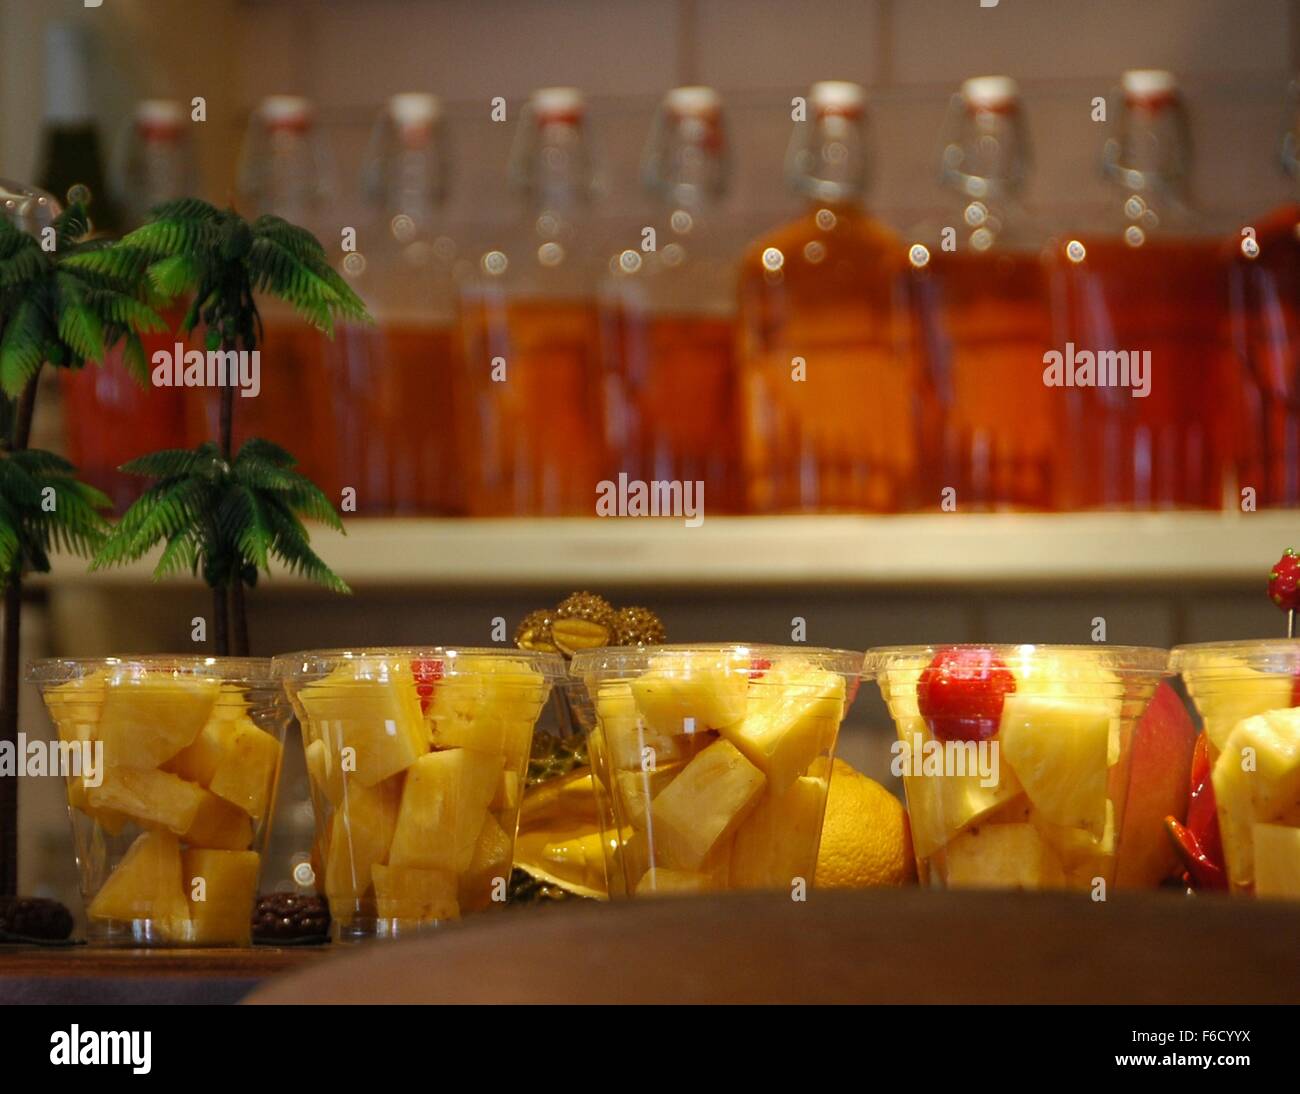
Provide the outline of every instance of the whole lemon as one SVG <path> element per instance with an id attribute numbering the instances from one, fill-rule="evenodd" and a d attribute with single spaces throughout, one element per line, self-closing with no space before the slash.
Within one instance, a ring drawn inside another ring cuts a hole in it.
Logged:
<path id="1" fill-rule="evenodd" d="M 838 758 L 833 763 L 814 884 L 817 888 L 855 888 L 904 885 L 915 881 L 915 866 L 906 811 L 896 797 L 882 786 Z"/>

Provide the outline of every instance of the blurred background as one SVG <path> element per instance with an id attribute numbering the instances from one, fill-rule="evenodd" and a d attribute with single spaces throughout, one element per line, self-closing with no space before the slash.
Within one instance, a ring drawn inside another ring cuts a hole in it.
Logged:
<path id="1" fill-rule="evenodd" d="M 810 191 L 811 183 L 862 188 L 874 222 L 843 244 L 862 270 L 885 268 L 917 290 L 901 320 L 889 287 L 876 289 L 883 328 L 911 330 L 923 360 L 966 329 L 924 311 L 943 270 L 940 229 L 964 221 L 962 244 L 978 247 L 977 196 L 1025 209 L 1033 243 L 1004 234 L 1008 249 L 1059 256 L 1077 235 L 1097 262 L 1117 198 L 1116 172 L 1102 172 L 1106 139 L 1164 142 L 1137 167 L 1177 182 L 1177 207 L 1153 235 L 1196 206 L 1187 237 L 1207 281 L 1171 279 L 1145 316 L 1213 283 L 1226 344 L 1243 229 L 1281 223 L 1293 244 L 1295 181 L 1280 168 L 1284 135 L 1293 128 L 1292 74 L 1300 67 L 1300 4 L 1293 0 L 0 0 L 0 177 L 39 183 L 51 115 L 84 104 L 96 130 L 107 176 L 100 220 L 128 228 L 148 187 L 142 166 L 177 124 L 184 130 L 186 189 L 249 212 L 308 195 L 303 218 L 335 249 L 341 229 L 358 227 L 369 266 L 339 262 L 397 330 L 411 309 L 448 318 L 461 353 L 531 345 L 509 304 L 498 317 L 488 254 L 514 254 L 511 234 L 567 182 L 544 177 L 550 149 L 571 139 L 581 117 L 581 160 L 567 184 L 582 190 L 582 239 L 597 253 L 595 295 L 652 310 L 657 289 L 640 290 L 613 259 L 640 250 L 642 225 L 667 238 L 665 210 L 709 198 L 700 280 L 677 290 L 707 319 L 751 311 L 739 351 L 782 364 L 792 340 L 771 334 L 773 281 L 757 266 L 775 239 L 804 243 L 798 218 L 812 208 L 856 205 L 857 193 Z M 470 485 L 456 498 L 403 496 L 403 444 L 394 435 L 417 430 L 423 453 L 456 436 L 459 455 L 481 452 L 465 425 L 490 432 L 482 403 L 435 400 L 413 412 L 372 400 L 363 382 L 356 397 L 369 416 L 338 414 L 324 442 L 296 418 L 294 392 L 280 414 L 296 423 L 286 440 L 333 492 L 382 452 L 389 466 L 361 491 L 346 538 L 322 532 L 312 542 L 356 592 L 335 598 L 286 578 L 262 581 L 250 603 L 254 653 L 360 644 L 489 643 L 526 613 L 580 587 L 659 610 L 672 640 L 790 641 L 802 621 L 807 642 L 860 649 L 881 643 L 1027 640 L 1165 645 L 1279 633 L 1280 618 L 1262 594 L 1268 567 L 1297 535 L 1296 359 L 1281 338 L 1280 429 L 1287 438 L 1257 511 L 1238 503 L 1250 479 L 1236 443 L 1253 434 L 1248 411 L 1228 398 L 1249 385 L 1227 346 L 1213 364 L 1226 396 L 1179 406 L 1181 427 L 1218 438 L 1208 420 L 1229 413 L 1224 454 L 1195 489 L 1088 495 L 1078 483 L 1115 486 L 1090 455 L 1068 441 L 1052 458 L 1078 462 L 1073 489 L 1043 485 L 1040 498 L 929 465 L 926 441 L 948 427 L 944 394 L 917 380 L 919 451 L 909 456 L 908 489 L 879 493 L 786 492 L 793 471 L 745 424 L 718 420 L 761 454 L 721 462 L 745 471 L 732 508 L 751 515 L 682 522 L 564 520 L 573 510 L 540 491 L 493 492 L 479 464 L 457 470 Z M 91 575 L 67 559 L 30 593 L 28 657 L 187 650 L 192 620 L 209 607 L 196 582 L 150 580 L 148 566 Z M 43 445 L 106 463 L 143 434 L 111 386 L 43 392 L 37 430 Z M 68 894 L 69 866 L 61 787 L 23 786 L 23 891 Z M 439 273 L 421 305 L 384 280 L 379 246 L 365 226 L 380 222 L 391 246 L 393 202 L 414 199 L 433 219 L 414 225 Z M 873 689 L 865 687 L 846 726 L 842 754 L 889 782 L 887 719 Z M 848 149 L 862 173 L 819 180 L 816 168 L 788 164 L 793 97 L 808 96 L 821 143 L 813 151 Z M 1016 160 L 998 160 L 1018 185 L 977 195 L 940 178 L 945 148 L 964 151 L 967 167 L 991 139 Z M 538 399 L 542 437 L 599 435 L 601 410 Z M 301 770 L 287 772 L 278 824 L 282 838 L 309 840 L 312 821 Z M 864 382 L 859 433 L 888 430 L 897 418 Z M 935 487 L 958 478 L 980 512 L 939 513 Z M 344 335 L 312 368 L 380 360 Z M 196 393 L 176 414 L 175 443 L 191 443 L 205 413 Z M 974 353 L 1029 336 L 979 326 Z M 955 95 L 969 77 L 1005 73 L 1016 81 Z M 671 153 L 647 180 L 647 142 L 653 132 Z M 664 105 L 674 87 L 707 86 L 717 95 Z M 1177 77 L 1120 85 L 1125 69 L 1159 70 Z M 725 186 L 712 187 L 708 156 L 725 146 Z M 437 143 L 405 144 L 412 110 Z M 582 99 L 530 99 L 538 87 L 578 88 Z M 24 725 L 44 723 L 34 694 L 24 694 Z M 866 90 L 808 89 L 818 80 L 852 81 Z M 390 96 L 415 91 L 439 96 L 387 107 Z M 170 108 L 139 111 L 146 99 L 181 103 L 179 123 Z M 1048 275 L 1036 290 L 1045 317 L 1053 304 Z M 663 464 L 643 448 L 632 452 L 652 472 Z M 609 433 L 619 442 L 636 431 L 624 419 Z M 1269 285 L 1296 287 L 1287 265 Z M 1164 283 L 1157 272 L 1118 292 Z M 725 145 L 717 144 L 713 118 L 725 118 Z M 1095 120 L 1096 98 L 1107 100 L 1106 122 Z M 493 121 L 493 100 L 503 101 L 505 121 Z"/>

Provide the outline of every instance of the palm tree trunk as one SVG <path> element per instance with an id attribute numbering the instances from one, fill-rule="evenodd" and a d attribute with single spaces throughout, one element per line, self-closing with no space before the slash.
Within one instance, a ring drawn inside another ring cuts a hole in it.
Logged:
<path id="1" fill-rule="evenodd" d="M 218 656 L 228 656 L 230 652 L 227 599 L 227 590 L 225 586 L 218 585 L 212 589 L 213 605 L 213 633 L 212 638 L 214 653 Z"/>
<path id="2" fill-rule="evenodd" d="M 233 459 L 233 417 L 234 385 L 223 385 L 220 390 L 219 444 L 222 456 L 228 462 Z"/>
<path id="3" fill-rule="evenodd" d="M 16 751 L 17 739 L 20 662 L 20 635 L 22 592 L 21 571 L 11 576 L 4 590 L 3 629 L 0 639 L 0 742 L 8 742 Z M 0 897 L 16 895 L 18 882 L 18 778 L 0 776 Z M 38 370 L 19 396 L 10 451 L 24 450 L 28 446 L 37 389 Z"/>
<path id="4" fill-rule="evenodd" d="M 243 617 L 241 580 L 239 576 L 239 567 L 235 565 L 230 587 L 222 586 L 213 589 L 215 649 L 218 656 L 228 656 L 231 652 L 230 607 L 234 607 L 236 648 L 242 642 L 246 647 L 247 639 Z M 228 463 L 233 462 L 233 424 L 234 384 L 228 383 L 220 386 L 219 413 L 219 445 L 222 458 Z M 230 340 L 222 340 L 222 350 L 228 352 L 234 350 L 236 345 Z"/>

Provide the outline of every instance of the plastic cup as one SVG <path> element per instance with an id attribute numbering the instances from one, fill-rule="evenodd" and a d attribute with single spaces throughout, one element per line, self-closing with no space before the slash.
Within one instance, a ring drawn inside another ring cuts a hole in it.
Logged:
<path id="1" fill-rule="evenodd" d="M 505 902 L 534 727 L 554 682 L 565 674 L 558 655 L 499 649 L 402 647 L 378 649 L 305 651 L 275 658 L 275 672 L 283 681 L 301 728 L 316 820 L 315 871 L 328 900 L 336 939 L 407 936 Z"/>
<path id="2" fill-rule="evenodd" d="M 1230 889 L 1234 894 L 1300 900 L 1300 639 L 1276 639 L 1181 646 L 1172 651 L 1172 668 L 1180 674 L 1204 722 L 1219 831 Z"/>
<path id="3" fill-rule="evenodd" d="M 938 888 L 1086 889 L 1102 893 L 1114 881 L 1115 853 L 1127 796 L 1133 730 L 1160 682 L 1169 655 L 1163 650 L 1136 647 L 996 645 L 992 646 L 921 646 L 874 649 L 867 654 L 866 672 L 875 677 L 897 729 L 892 770 L 903 777 L 920 882 Z"/>
<path id="4" fill-rule="evenodd" d="M 611 875 L 610 894 L 615 897 L 742 889 L 807 889 L 814 877 L 832 757 L 840 724 L 855 693 L 863 659 L 860 653 L 810 648 L 735 644 L 710 646 L 614 647 L 578 652 L 570 672 L 583 681 L 594 713 L 587 737 Z"/>
<path id="5" fill-rule="evenodd" d="M 142 946 L 248 946 L 260 868 L 273 815 L 289 707 L 266 659 L 166 656 L 43 660 L 30 664 L 27 678 L 38 685 L 60 746 L 90 942 Z"/>

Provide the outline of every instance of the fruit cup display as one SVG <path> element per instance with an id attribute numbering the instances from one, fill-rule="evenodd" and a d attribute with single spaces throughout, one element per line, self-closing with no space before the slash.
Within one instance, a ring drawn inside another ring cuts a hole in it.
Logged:
<path id="1" fill-rule="evenodd" d="M 315 873 L 323 881 L 336 939 L 406 936 L 505 901 L 520 807 L 534 727 L 553 684 L 564 675 L 563 662 L 554 654 L 496 649 L 450 649 L 435 647 L 302 652 L 277 657 L 274 671 L 283 680 L 301 728 L 316 817 Z"/>
<path id="2" fill-rule="evenodd" d="M 904 781 L 920 882 L 939 888 L 1095 889 L 1115 883 L 1118 844 L 1130 841 L 1124 826 L 1138 725 L 1156 693 L 1167 664 L 1167 651 L 1135 647 L 969 646 L 879 648 L 868 653 L 866 672 L 875 677 L 898 731 L 895 759 Z M 1179 786 L 1184 797 L 1191 735 L 1171 722 L 1183 772 Z M 1149 835 L 1165 839 L 1159 817 Z"/>
<path id="3" fill-rule="evenodd" d="M 60 743 L 80 745 L 83 763 L 66 778 L 69 809 L 91 943 L 143 945 L 248 945 L 260 867 L 273 813 L 289 707 L 267 661 L 248 658 L 155 656 L 90 660 L 47 659 L 29 665 L 28 678 L 38 685 Z"/>
<path id="4" fill-rule="evenodd" d="M 607 847 L 611 849 L 612 897 L 736 889 L 783 889 L 813 881 L 833 752 L 840 724 L 854 696 L 862 665 L 861 653 L 796 647 L 722 645 L 609 648 L 578 652 L 570 669 L 583 683 L 594 710 L 588 744 Z"/>
<path id="5" fill-rule="evenodd" d="M 1199 812 L 1189 812 L 1186 829 L 1172 828 L 1187 857 L 1191 878 L 1201 888 L 1223 888 L 1221 872 L 1226 869 L 1227 888 L 1239 895 L 1300 900 L 1300 639 L 1277 639 L 1182 646 L 1172 652 L 1172 667 L 1181 675 L 1204 723 L 1203 763 L 1209 775 L 1198 796 Z"/>

